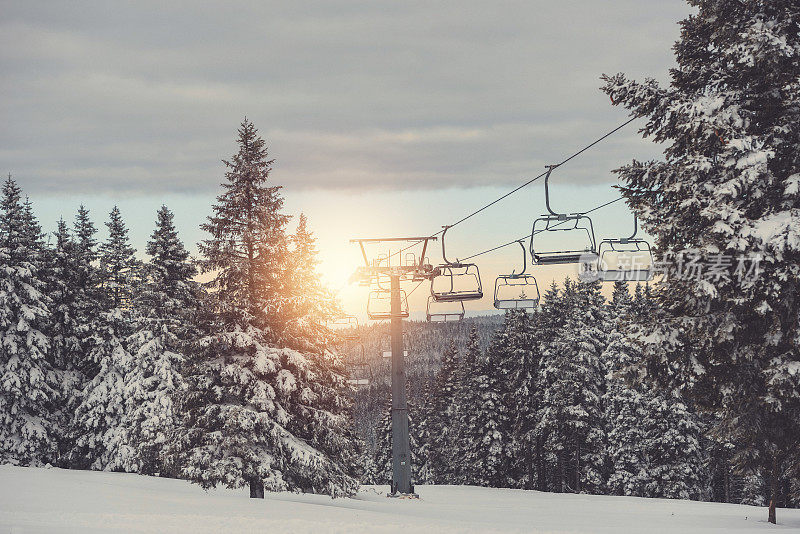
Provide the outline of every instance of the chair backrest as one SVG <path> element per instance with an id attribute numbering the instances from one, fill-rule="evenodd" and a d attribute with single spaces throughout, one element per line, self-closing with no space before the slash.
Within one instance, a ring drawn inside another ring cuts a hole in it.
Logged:
<path id="1" fill-rule="evenodd" d="M 598 248 L 598 258 L 596 268 L 600 280 L 605 282 L 626 281 L 652 281 L 654 262 L 651 248 L 648 242 L 642 239 L 634 238 L 625 239 L 606 239 L 601 242 Z"/>
<path id="2" fill-rule="evenodd" d="M 544 215 L 534 220 L 530 242 L 530 251 L 534 263 L 540 265 L 572 264 L 590 261 L 596 261 L 597 248 L 592 221 L 587 215 L 577 214 Z"/>
<path id="3" fill-rule="evenodd" d="M 533 275 L 501 275 L 496 278 L 494 297 L 494 308 L 503 310 L 512 309 L 532 309 L 538 306 L 540 298 L 540 294 L 536 280 Z"/>

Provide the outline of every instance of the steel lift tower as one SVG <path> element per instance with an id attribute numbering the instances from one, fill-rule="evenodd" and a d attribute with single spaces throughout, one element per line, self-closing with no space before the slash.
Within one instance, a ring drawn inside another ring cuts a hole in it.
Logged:
<path id="1" fill-rule="evenodd" d="M 392 409 L 391 413 L 392 433 L 392 480 L 390 496 L 416 498 L 411 477 L 411 462 L 405 364 L 403 340 L 403 318 L 409 315 L 407 304 L 404 300 L 401 281 L 422 281 L 431 277 L 434 269 L 424 262 L 428 241 L 436 240 L 436 237 L 354 239 L 350 243 L 359 243 L 365 264 L 356 271 L 356 277 L 362 280 L 377 280 L 388 277 L 390 282 L 390 311 L 387 315 L 390 320 Z M 390 266 L 391 255 L 384 261 L 369 261 L 364 245 L 388 242 L 421 243 L 423 247 L 420 259 L 409 264 Z"/>

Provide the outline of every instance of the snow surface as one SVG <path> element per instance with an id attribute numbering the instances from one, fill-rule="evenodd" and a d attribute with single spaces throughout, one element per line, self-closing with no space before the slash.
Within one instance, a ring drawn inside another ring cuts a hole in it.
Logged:
<path id="1" fill-rule="evenodd" d="M 739 505 L 672 500 L 543 493 L 532 491 L 453 486 L 427 486 L 417 488 L 421 497 L 419 501 L 390 499 L 378 494 L 384 487 L 364 487 L 356 498 L 334 500 L 324 496 L 283 493 L 268 494 L 265 500 L 249 499 L 244 491 L 218 490 L 207 492 L 188 482 L 130 474 L 0 466 L 0 534 L 90 532 L 206 532 L 333 533 L 433 532 L 440 534 L 455 532 L 572 532 L 576 533 L 675 532 L 686 534 L 713 532 L 743 533 L 758 532 L 800 532 L 800 510 L 778 510 L 779 526 L 766 523 L 766 509 Z"/>

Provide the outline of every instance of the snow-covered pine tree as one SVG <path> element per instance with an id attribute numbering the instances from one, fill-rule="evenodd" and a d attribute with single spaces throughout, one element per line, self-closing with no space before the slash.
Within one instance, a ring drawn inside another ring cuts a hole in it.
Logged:
<path id="1" fill-rule="evenodd" d="M 558 313 L 566 314 L 564 326 L 542 363 L 540 380 L 543 386 L 538 431 L 545 436 L 545 449 L 557 461 L 553 468 L 557 491 L 599 493 L 604 489 L 605 457 L 605 432 L 601 400 L 605 383 L 600 356 L 605 344 L 605 314 L 603 299 L 599 291 L 599 282 L 576 284 L 566 278 L 561 300 L 564 304 Z"/>
<path id="2" fill-rule="evenodd" d="M 125 388 L 125 376 L 133 370 L 134 361 L 127 348 L 126 340 L 131 333 L 132 323 L 130 300 L 133 290 L 132 284 L 138 264 L 129 241 L 128 231 L 117 207 L 113 207 L 106 225 L 110 236 L 100 246 L 100 256 L 102 290 L 98 292 L 99 301 L 98 314 L 90 323 L 92 331 L 91 352 L 87 359 L 97 367 L 97 372 L 84 386 L 80 395 L 80 401 L 75 410 L 71 430 L 73 438 L 71 457 L 71 464 L 76 467 L 97 470 L 114 470 L 135 471 L 138 465 L 136 449 L 130 443 L 127 413 L 128 404 Z"/>
<path id="3" fill-rule="evenodd" d="M 689 411 L 685 404 L 679 400 L 662 395 L 653 395 L 648 400 L 646 411 L 648 416 L 643 425 L 644 434 L 643 449 L 645 455 L 649 460 L 647 471 L 647 479 L 643 488 L 645 497 L 656 497 L 699 500 L 706 497 L 708 480 L 704 467 L 706 456 L 701 447 L 702 430 L 697 415 Z"/>
<path id="4" fill-rule="evenodd" d="M 317 257 L 316 240 L 308 225 L 307 217 L 301 212 L 295 233 L 290 236 L 292 247 L 287 256 L 285 272 L 286 280 L 284 285 L 287 298 L 283 319 L 280 323 L 282 329 L 280 333 L 282 344 L 305 352 L 322 353 L 333 340 L 330 331 L 324 327 L 327 320 L 337 317 L 341 314 L 337 300 L 330 290 L 324 286 L 317 269 L 319 261 Z"/>
<path id="5" fill-rule="evenodd" d="M 392 444 L 391 403 L 388 403 L 380 420 L 380 427 L 377 436 L 377 440 L 373 464 L 374 475 L 370 483 L 377 485 L 388 485 L 391 489 L 393 475 L 392 474 Z"/>
<path id="6" fill-rule="evenodd" d="M 135 250 L 129 243 L 128 230 L 122 218 L 121 212 L 115 205 L 109 215 L 109 220 L 106 224 L 109 235 L 107 240 L 101 244 L 99 252 L 102 284 L 106 298 L 110 299 L 110 305 L 114 308 L 125 308 L 130 306 L 130 302 L 134 287 L 137 287 L 136 279 L 140 265 L 134 254 Z"/>
<path id="7" fill-rule="evenodd" d="M 540 355 L 531 335 L 531 318 L 525 310 L 511 310 L 506 313 L 503 327 L 495 342 L 496 346 L 487 356 L 497 366 L 499 375 L 502 379 L 501 393 L 507 418 L 502 419 L 504 428 L 499 431 L 506 437 L 509 454 L 504 459 L 507 465 L 502 470 L 509 480 L 504 485 L 529 489 L 535 488 L 538 450 L 535 431 L 536 420 L 535 415 L 538 405 L 536 382 Z"/>
<path id="8" fill-rule="evenodd" d="M 186 377 L 188 389 L 180 404 L 186 419 L 176 447 L 182 461 L 181 473 L 204 487 L 218 486 L 239 487 L 249 485 L 251 497 L 263 498 L 265 485 L 269 490 L 290 490 L 341 495 L 352 495 L 357 489 L 355 458 L 358 449 L 351 434 L 345 377 L 320 356 L 276 346 L 281 340 L 281 321 L 289 303 L 285 291 L 283 267 L 287 252 L 285 226 L 289 217 L 280 212 L 283 202 L 278 187 L 267 184 L 271 167 L 265 143 L 252 123 L 245 119 L 238 131 L 238 152 L 227 164 L 226 180 L 207 223 L 202 226 L 211 236 L 200 244 L 202 270 L 214 276 L 207 284 L 209 293 L 203 307 L 209 312 L 208 328 L 198 350 L 191 356 Z"/>
<path id="9" fill-rule="evenodd" d="M 625 335 L 626 330 L 632 319 L 632 299 L 626 282 L 616 282 L 609 307 L 613 331 L 608 336 L 607 346 L 602 355 L 606 373 L 606 391 L 603 397 L 604 414 L 607 434 L 607 455 L 609 459 L 609 474 L 607 486 L 609 492 L 616 495 L 643 496 L 645 484 L 649 482 L 649 470 L 648 459 L 644 450 L 645 436 L 645 424 L 650 415 L 647 410 L 650 395 L 641 387 L 627 382 L 622 372 L 641 358 L 634 346 Z"/>
<path id="10" fill-rule="evenodd" d="M 650 79 L 640 84 L 620 74 L 605 77 L 604 90 L 616 105 L 623 105 L 637 115 L 649 117 L 642 134 L 667 144 L 664 161 L 634 162 L 617 171 L 625 184 L 622 191 L 656 242 L 657 261 L 689 257 L 715 274 L 698 277 L 696 269 L 673 269 L 654 291 L 662 312 L 641 330 L 648 375 L 666 386 L 686 391 L 702 408 L 721 412 L 718 434 L 736 443 L 735 461 L 741 469 L 774 474 L 769 520 L 774 523 L 779 480 L 800 463 L 800 303 L 797 280 L 800 273 L 800 124 L 800 5 L 794 0 L 766 2 L 732 2 L 724 0 L 690 0 L 697 12 L 682 22 L 681 38 L 674 47 L 677 63 L 667 88 Z M 758 263 L 758 272 L 740 277 L 739 258 L 746 258 L 745 270 Z"/>
<path id="11" fill-rule="evenodd" d="M 442 355 L 441 366 L 435 378 L 431 402 L 431 411 L 428 427 L 430 434 L 428 460 L 433 482 L 437 484 L 454 484 L 457 475 L 458 464 L 462 460 L 456 456 L 456 442 L 459 430 L 456 397 L 458 389 L 458 372 L 459 364 L 458 351 L 454 339 Z"/>
<path id="12" fill-rule="evenodd" d="M 198 308 L 198 286 L 192 279 L 196 271 L 174 225 L 174 215 L 165 205 L 157 213 L 156 226 L 146 247 L 150 259 L 143 269 L 142 281 L 132 299 L 135 320 L 134 331 L 127 340 L 127 346 L 134 363 L 125 375 L 126 423 L 129 441 L 136 453 L 124 469 L 149 474 L 163 472 L 166 448 L 175 430 L 178 415 L 173 408 L 173 397 L 184 389 L 181 366 L 195 339 Z"/>
<path id="13" fill-rule="evenodd" d="M 548 360 L 554 356 L 553 347 L 564 326 L 566 318 L 566 302 L 554 279 L 543 295 L 541 306 L 532 317 L 531 342 L 534 350 L 538 351 L 538 366 L 536 370 L 534 389 L 535 393 L 534 420 L 532 432 L 535 440 L 534 459 L 536 471 L 536 479 L 534 487 L 540 491 L 552 490 L 552 482 L 556 480 L 556 473 L 553 468 L 557 462 L 553 461 L 554 455 L 546 449 L 545 444 L 549 434 L 549 425 L 542 423 L 539 418 L 543 413 L 543 396 L 548 384 L 544 381 L 548 378 L 543 371 L 548 364 Z"/>
<path id="14" fill-rule="evenodd" d="M 72 303 L 75 329 L 74 334 L 79 345 L 73 355 L 72 367 L 78 371 L 81 390 L 84 383 L 93 377 L 99 370 L 97 362 L 92 360 L 96 341 L 93 325 L 100 313 L 101 292 L 99 271 L 95 263 L 98 257 L 96 236 L 97 231 L 89 216 L 89 212 L 82 204 L 77 211 L 74 223 L 72 236 L 74 241 L 71 247 L 71 262 L 74 272 L 67 282 L 73 293 Z M 73 410 L 79 401 L 75 396 L 68 399 L 68 404 Z"/>
<path id="15" fill-rule="evenodd" d="M 416 445 L 412 450 L 412 455 L 414 462 L 412 466 L 412 481 L 416 484 L 432 484 L 432 475 L 430 467 L 431 428 L 432 408 L 432 400 L 431 381 L 426 379 L 418 402 L 410 405 L 416 407 L 413 427 L 409 428 Z"/>
<path id="16" fill-rule="evenodd" d="M 50 300 L 44 293 L 42 242 L 41 230 L 32 213 L 29 203 L 22 203 L 20 189 L 10 175 L 3 185 L 0 201 L 0 305 L 0 411 L 0 463 L 10 463 L 18 465 L 39 465 L 55 461 L 57 457 L 59 433 L 54 412 L 60 399 L 57 382 L 59 378 L 49 359 L 49 341 L 45 333 L 50 321 Z"/>
<path id="17" fill-rule="evenodd" d="M 59 394 L 61 400 L 55 408 L 54 415 L 60 430 L 58 444 L 60 455 L 69 453 L 68 430 L 71 421 L 73 402 L 78 396 L 84 382 L 82 372 L 75 366 L 81 357 L 78 333 L 81 326 L 76 312 L 75 303 L 77 289 L 74 284 L 76 275 L 74 252 L 75 244 L 65 220 L 59 219 L 54 237 L 53 247 L 46 249 L 47 265 L 45 272 L 45 285 L 47 294 L 51 300 L 51 316 L 46 334 L 50 340 L 50 360 L 60 377 Z"/>
<path id="18" fill-rule="evenodd" d="M 460 398 L 462 402 L 460 432 L 457 445 L 462 464 L 461 469 L 461 483 L 490 487 L 503 487 L 508 480 L 504 470 L 508 464 L 506 457 L 506 436 L 501 432 L 508 426 L 505 406 L 501 392 L 498 367 L 481 353 L 477 329 L 473 326 L 462 363 L 463 373 Z"/>

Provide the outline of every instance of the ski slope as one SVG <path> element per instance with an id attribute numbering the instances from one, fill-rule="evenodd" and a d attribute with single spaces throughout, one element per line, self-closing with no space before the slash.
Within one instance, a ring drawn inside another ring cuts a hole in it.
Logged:
<path id="1" fill-rule="evenodd" d="M 420 501 L 389 499 L 375 492 L 386 488 L 365 487 L 356 498 L 333 500 L 324 496 L 289 494 L 268 494 L 265 500 L 250 500 L 244 491 L 218 490 L 207 492 L 187 482 L 128 474 L 0 466 L 0 533 L 189 532 L 339 533 L 432 532 L 439 534 L 458 532 L 572 532 L 576 533 L 677 532 L 684 534 L 715 532 L 739 533 L 782 532 L 800 532 L 800 510 L 778 510 L 779 526 L 766 523 L 766 509 L 746 506 L 685 501 L 543 493 L 528 491 L 448 486 L 419 487 Z"/>

